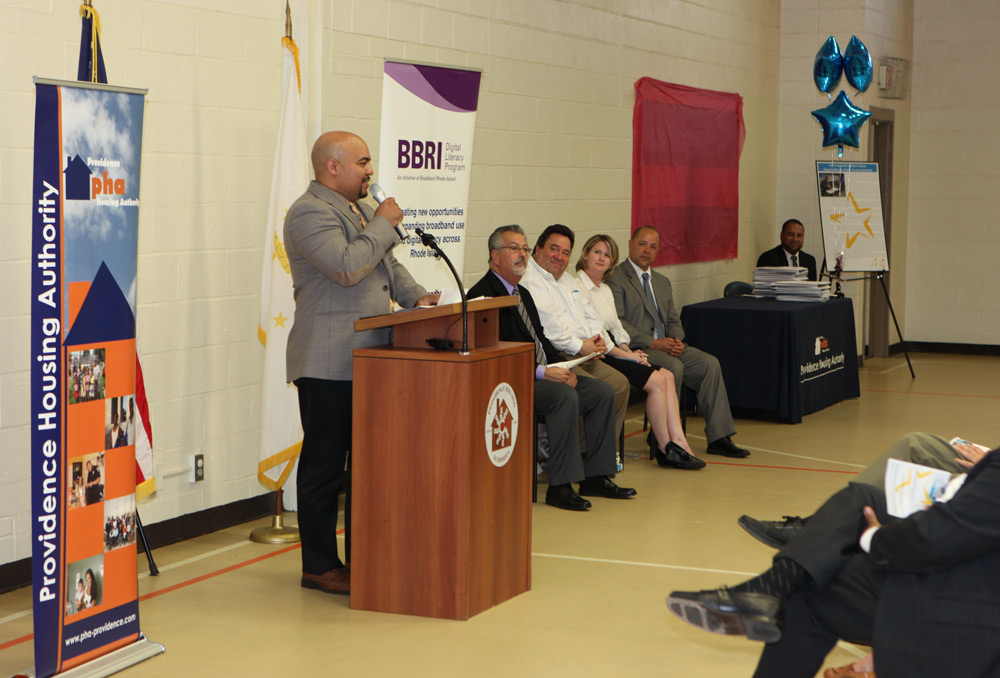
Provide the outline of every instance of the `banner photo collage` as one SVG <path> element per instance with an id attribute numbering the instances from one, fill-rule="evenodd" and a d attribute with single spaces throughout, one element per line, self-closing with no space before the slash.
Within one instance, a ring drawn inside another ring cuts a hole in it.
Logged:
<path id="1" fill-rule="evenodd" d="M 36 79 L 35 144 L 32 209 L 32 448 L 33 582 L 36 676 L 51 676 L 139 638 L 136 544 L 136 376 L 135 313 L 140 163 L 144 91 Z"/>

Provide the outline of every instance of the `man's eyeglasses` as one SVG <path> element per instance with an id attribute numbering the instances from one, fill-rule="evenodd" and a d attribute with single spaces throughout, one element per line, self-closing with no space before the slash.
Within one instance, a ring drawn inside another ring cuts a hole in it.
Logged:
<path id="1" fill-rule="evenodd" d="M 513 253 L 520 251 L 527 255 L 531 255 L 532 249 L 530 246 L 526 246 L 522 247 L 515 244 L 511 244 L 509 245 L 500 247 L 499 249 L 503 249 L 511 251 Z"/>

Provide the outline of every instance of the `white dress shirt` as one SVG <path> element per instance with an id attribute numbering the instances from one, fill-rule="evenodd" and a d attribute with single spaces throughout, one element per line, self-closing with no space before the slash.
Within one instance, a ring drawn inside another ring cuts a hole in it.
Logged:
<path id="1" fill-rule="evenodd" d="M 587 297 L 603 324 L 602 336 L 610 351 L 612 347 L 630 343 L 630 337 L 622 325 L 618 316 L 611 289 L 603 282 L 596 286 L 584 271 L 579 271 L 577 275 L 579 288 Z"/>
<path id="2" fill-rule="evenodd" d="M 602 333 L 603 323 L 595 310 L 581 291 L 574 276 L 564 272 L 558 281 L 529 256 L 527 269 L 520 282 L 531 294 L 537 308 L 546 336 L 556 349 L 570 355 L 576 355 L 580 353 L 584 341 Z"/>

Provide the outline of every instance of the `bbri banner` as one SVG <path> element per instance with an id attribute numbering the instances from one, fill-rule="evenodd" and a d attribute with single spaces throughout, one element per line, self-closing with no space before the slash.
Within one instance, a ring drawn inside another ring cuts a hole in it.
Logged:
<path id="1" fill-rule="evenodd" d="M 458 271 L 463 270 L 468 205 L 476 115 L 481 75 L 479 71 L 387 60 L 384 67 L 379 163 L 374 180 L 382 186 L 388 196 L 394 197 L 404 213 L 403 225 L 411 236 L 394 249 L 393 253 L 418 282 L 430 289 L 452 287 L 456 284 L 445 263 L 432 258 L 433 252 L 422 245 L 413 231 L 419 227 L 435 237 Z"/>
<path id="2" fill-rule="evenodd" d="M 136 385 L 135 318 L 140 161 L 144 91 L 37 79 L 32 209 L 31 390 L 31 466 L 33 545 L 32 557 L 36 676 L 51 676 L 139 639 L 136 543 Z"/>

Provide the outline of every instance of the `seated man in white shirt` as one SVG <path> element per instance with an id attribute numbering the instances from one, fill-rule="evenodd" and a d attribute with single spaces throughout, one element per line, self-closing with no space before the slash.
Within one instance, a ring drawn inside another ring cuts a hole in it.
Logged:
<path id="1" fill-rule="evenodd" d="M 564 225 L 555 224 L 546 228 L 537 240 L 525 273 L 520 284 L 530 291 L 538 311 L 545 334 L 554 347 L 568 359 L 596 352 L 602 355 L 610 349 L 601 337 L 603 323 L 580 293 L 575 276 L 564 274 L 570 259 L 575 238 L 573 231 Z M 615 436 L 622 430 L 628 403 L 630 387 L 626 377 L 596 357 L 573 369 L 579 374 L 586 374 L 610 384 L 615 390 Z"/>

